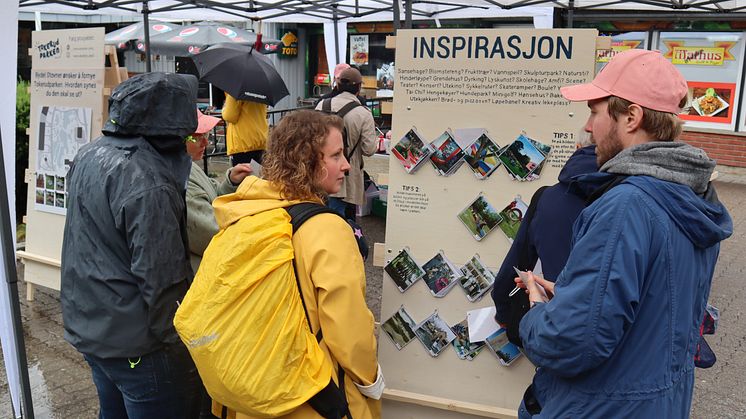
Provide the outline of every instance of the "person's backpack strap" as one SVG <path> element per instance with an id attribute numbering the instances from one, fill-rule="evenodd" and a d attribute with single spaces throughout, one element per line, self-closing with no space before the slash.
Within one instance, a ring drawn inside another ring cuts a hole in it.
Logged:
<path id="1" fill-rule="evenodd" d="M 339 117 L 343 119 L 349 112 L 358 107 L 364 106 L 357 101 L 358 100 L 354 100 L 349 102 L 339 109 L 336 113 Z M 350 160 L 361 141 L 359 139 L 352 147 L 345 155 L 345 156 L 348 161 Z M 346 138 L 349 148 L 349 142 L 350 140 Z"/>
<path id="2" fill-rule="evenodd" d="M 328 213 L 338 214 L 337 212 L 328 207 L 315 203 L 306 202 L 293 205 L 286 208 L 287 211 L 291 218 L 291 223 L 294 233 L 309 219 L 319 214 Z M 307 321 L 310 329 L 312 330 L 309 314 L 302 294 L 298 275 L 294 259 L 293 264 L 295 272 L 296 282 Z M 323 333 L 320 327 L 316 334 L 317 343 L 321 341 L 323 337 Z"/>
<path id="3" fill-rule="evenodd" d="M 331 102 L 332 98 L 327 98 L 322 101 L 322 108 L 321 110 L 326 113 L 333 113 L 331 109 Z"/>
<path id="4" fill-rule="evenodd" d="M 308 402 L 315 411 L 327 419 L 336 419 L 344 417 L 348 419 L 353 419 L 350 411 L 344 387 L 344 369 L 337 362 L 338 374 L 338 385 L 334 384 L 333 379 L 330 379 L 330 383 L 318 393 L 311 398 Z M 293 205 L 285 208 L 291 218 L 291 223 L 294 233 L 308 220 L 317 215 L 324 213 L 332 213 L 339 216 L 338 213 L 330 208 L 320 204 L 307 202 Z M 312 331 L 309 314 L 304 300 L 301 288 L 296 264 L 294 259 L 293 264 L 296 279 L 296 283 L 302 304 L 309 327 Z M 320 327 L 316 334 L 317 343 L 321 341 L 324 336 Z"/>

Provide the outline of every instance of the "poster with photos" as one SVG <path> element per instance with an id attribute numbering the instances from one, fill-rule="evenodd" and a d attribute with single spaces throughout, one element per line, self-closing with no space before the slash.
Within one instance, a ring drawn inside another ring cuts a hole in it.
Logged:
<path id="1" fill-rule="evenodd" d="M 436 312 L 420 323 L 415 330 L 415 334 L 430 355 L 436 358 L 456 337 L 446 322 Z"/>
<path id="2" fill-rule="evenodd" d="M 508 366 L 521 356 L 522 354 L 517 346 L 510 342 L 507 336 L 506 329 L 501 328 L 488 337 L 485 341 L 486 344 L 494 355 L 497 356 L 500 362 L 504 366 Z"/>
<path id="3" fill-rule="evenodd" d="M 407 248 L 403 248 L 384 268 L 384 270 L 396 285 L 400 292 L 404 292 L 425 274 L 422 268 L 414 259 L 409 252 Z"/>
<path id="4" fill-rule="evenodd" d="M 437 173 L 442 176 L 448 176 L 454 173 L 460 166 L 463 162 L 464 153 L 461 147 L 459 146 L 450 130 L 447 130 L 431 143 L 432 154 L 430 156 L 431 162 Z"/>
<path id="5" fill-rule="evenodd" d="M 471 302 L 478 301 L 493 285 L 495 281 L 495 276 L 482 262 L 479 255 L 475 255 L 461 268 L 463 275 L 459 282 L 466 295 L 467 299 Z"/>
<path id="6" fill-rule="evenodd" d="M 485 133 L 476 138 L 478 139 L 468 147 L 465 152 L 464 159 L 470 167 L 478 179 L 482 180 L 487 178 L 498 168 L 501 163 L 499 158 L 500 150 L 499 146 Z"/>
<path id="7" fill-rule="evenodd" d="M 463 275 L 460 270 L 447 259 L 443 251 L 439 251 L 436 255 L 423 265 L 424 274 L 423 279 L 428 288 L 433 296 L 438 297 L 444 297 Z"/>
<path id="8" fill-rule="evenodd" d="M 475 240 L 480 241 L 498 225 L 502 220 L 502 218 L 495 208 L 490 204 L 481 193 L 476 199 L 460 212 L 458 213 L 458 217 Z"/>
<path id="9" fill-rule="evenodd" d="M 527 136 L 521 134 L 515 141 L 508 145 L 506 149 L 500 154 L 500 159 L 503 165 L 511 176 L 518 180 L 525 180 L 546 160 L 546 156 L 533 144 Z"/>
<path id="10" fill-rule="evenodd" d="M 381 324 L 381 327 L 397 349 L 400 350 L 404 347 L 416 337 L 414 330 L 417 326 L 416 323 L 402 305 L 397 312 Z"/>
<path id="11" fill-rule="evenodd" d="M 407 173 L 413 173 L 419 168 L 421 164 L 425 162 L 432 152 L 431 146 L 426 142 L 422 138 L 415 128 L 411 128 L 390 151 L 402 165 Z"/>
<path id="12" fill-rule="evenodd" d="M 468 324 L 467 319 L 465 319 L 451 327 L 456 337 L 453 341 L 452 344 L 459 358 L 471 361 L 485 346 L 485 341 L 477 342 L 471 342 L 469 338 Z"/>
<path id="13" fill-rule="evenodd" d="M 512 244 L 515 239 L 522 221 L 528 209 L 528 205 L 522 200 L 520 196 L 517 196 L 499 213 L 503 220 L 499 225 L 500 228 Z"/>
<path id="14" fill-rule="evenodd" d="M 36 159 L 36 185 L 34 207 L 38 210 L 62 215 L 66 214 L 67 202 L 66 175 L 75 156 L 80 148 L 90 141 L 92 108 L 52 106 L 42 106 L 39 111 L 38 122 L 36 129 L 37 142 Z"/>

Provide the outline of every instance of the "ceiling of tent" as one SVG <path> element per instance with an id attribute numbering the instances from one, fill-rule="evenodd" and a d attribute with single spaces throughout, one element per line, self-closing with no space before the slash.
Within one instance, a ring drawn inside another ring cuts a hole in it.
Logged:
<path id="1" fill-rule="evenodd" d="M 148 0 L 148 7 L 152 16 L 170 19 L 255 20 L 290 22 L 320 22 L 334 20 L 335 16 L 341 21 L 390 21 L 394 2 L 402 4 L 407 0 L 262 0 Z M 515 1 L 481 0 L 412 0 L 412 20 L 482 17 L 504 17 L 545 15 L 550 7 L 569 9 L 575 11 L 651 11 L 715 13 L 729 14 L 746 12 L 746 0 L 635 0 L 631 1 L 613 0 L 519 0 Z M 65 13 L 141 15 L 143 7 L 143 0 L 20 0 L 20 10 Z M 404 19 L 403 7 L 400 18 Z"/>

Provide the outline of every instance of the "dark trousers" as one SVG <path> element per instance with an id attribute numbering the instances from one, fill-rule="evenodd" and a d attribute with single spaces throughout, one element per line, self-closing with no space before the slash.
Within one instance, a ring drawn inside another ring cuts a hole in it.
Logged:
<path id="1" fill-rule="evenodd" d="M 84 353 L 85 359 L 91 367 L 93 379 L 99 398 L 100 406 L 99 419 L 144 419 L 149 418 L 172 419 L 191 419 L 200 417 L 201 383 L 195 366 L 186 348 L 180 342 L 138 358 L 100 358 Z"/>
<path id="2" fill-rule="evenodd" d="M 231 161 L 232 166 L 242 163 L 250 163 L 252 159 L 258 163 L 262 165 L 262 158 L 265 150 L 256 150 L 247 152 L 237 153 L 230 155 Z"/>

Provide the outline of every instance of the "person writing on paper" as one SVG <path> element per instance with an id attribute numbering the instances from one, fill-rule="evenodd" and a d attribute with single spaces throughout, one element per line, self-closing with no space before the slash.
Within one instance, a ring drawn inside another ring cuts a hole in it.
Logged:
<path id="1" fill-rule="evenodd" d="M 319 344 L 326 357 L 334 367 L 333 378 L 339 377 L 339 368 L 344 371 L 344 389 L 351 416 L 357 419 L 380 419 L 380 399 L 383 389 L 383 376 L 378 365 L 374 318 L 365 302 L 365 272 L 361 255 L 353 231 L 344 219 L 333 213 L 323 213 L 308 219 L 292 236 L 299 285 L 313 333 L 321 329 L 324 335 Z M 219 197 L 214 203 L 217 220 L 221 228 L 242 228 L 241 218 L 277 208 L 284 208 L 300 202 L 322 203 L 326 195 L 338 192 L 350 167 L 343 153 L 342 134 L 343 122 L 339 117 L 309 110 L 290 112 L 273 129 L 263 166 L 263 180 L 251 175 L 243 181 L 235 194 Z M 322 418 L 307 402 L 283 418 Z M 245 419 L 245 415 L 238 413 L 235 419 Z"/>
<path id="2" fill-rule="evenodd" d="M 532 274 L 525 275 L 532 306 L 520 322 L 520 336 L 525 353 L 538 369 L 519 409 L 519 417 L 688 418 L 694 384 L 694 354 L 721 241 L 732 235 L 732 220 L 709 182 L 715 163 L 702 150 L 677 141 L 683 126 L 677 115 L 687 99 L 687 81 L 660 52 L 635 49 L 618 53 L 590 83 L 561 88 L 562 95 L 570 101 L 587 101 L 591 114 L 584 128 L 596 144 L 600 171 L 577 178 L 579 183 L 598 185 L 587 208 L 580 214 L 573 229 L 573 245 L 566 265 L 553 286 Z"/>
<path id="3" fill-rule="evenodd" d="M 202 160 L 208 141 L 209 133 L 221 119 L 205 115 L 198 110 L 198 126 L 195 132 L 186 139 L 186 149 L 192 160 L 191 169 L 187 185 L 186 199 L 187 207 L 187 232 L 189 240 L 190 260 L 193 270 L 197 271 L 203 253 L 213 236 L 219 231 L 214 215 L 212 203 L 218 196 L 234 192 L 243 179 L 252 173 L 250 165 L 245 163 L 239 164 L 227 171 L 225 180 L 220 183 L 211 178 L 203 171 L 198 162 Z"/>
<path id="4" fill-rule="evenodd" d="M 586 205 L 586 200 L 593 188 L 570 187 L 575 176 L 596 172 L 598 168 L 596 160 L 596 146 L 590 143 L 589 137 L 586 143 L 580 143 L 579 147 L 567 161 L 559 174 L 558 183 L 538 190 L 531 199 L 531 203 L 522 221 L 516 236 L 497 274 L 491 295 L 496 307 L 496 321 L 508 330 L 508 336 L 513 343 L 520 344 L 518 337 L 518 324 L 528 304 L 526 295 L 509 296 L 515 285 L 513 280 L 515 276 L 514 267 L 523 270 L 535 269 L 539 260 L 545 277 L 551 280 L 555 280 L 564 267 L 571 248 L 572 228 L 577 217 Z"/>

